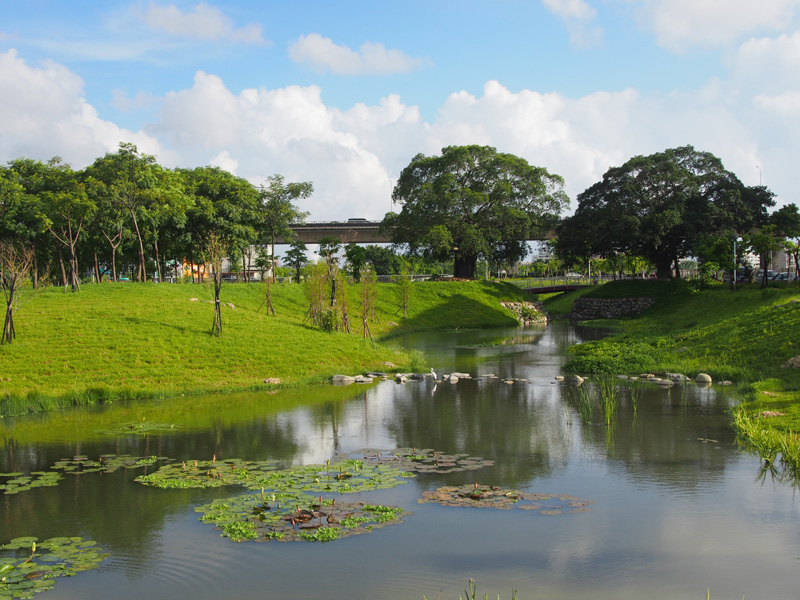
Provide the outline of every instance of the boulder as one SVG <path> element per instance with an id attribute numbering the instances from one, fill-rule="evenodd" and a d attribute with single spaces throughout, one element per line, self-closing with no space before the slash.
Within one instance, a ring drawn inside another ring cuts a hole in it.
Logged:
<path id="1" fill-rule="evenodd" d="M 355 381 L 354 377 L 346 375 L 334 375 L 332 378 L 332 383 L 338 385 L 347 385 L 351 384 Z"/>
<path id="2" fill-rule="evenodd" d="M 696 376 L 695 381 L 698 383 L 708 384 L 712 383 L 712 380 L 711 376 L 705 373 L 700 373 Z"/>

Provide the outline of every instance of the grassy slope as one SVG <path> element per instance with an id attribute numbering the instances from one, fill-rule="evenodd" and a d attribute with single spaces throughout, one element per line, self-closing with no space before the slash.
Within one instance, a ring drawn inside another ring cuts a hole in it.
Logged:
<path id="1" fill-rule="evenodd" d="M 289 385 L 323 379 L 333 374 L 388 370 L 387 361 L 409 369 L 409 356 L 384 344 L 372 344 L 360 334 L 322 333 L 303 323 L 307 302 L 303 285 L 274 285 L 271 299 L 278 317 L 269 316 L 261 305 L 264 291 L 262 285 L 223 285 L 222 300 L 236 307 L 223 306 L 223 337 L 209 336 L 213 315 L 211 287 L 201 285 L 118 284 L 86 285 L 79 294 L 66 293 L 56 287 L 44 290 L 16 314 L 17 339 L 12 345 L 0 346 L 0 415 L 48 409 L 59 405 L 194 392 L 260 388 L 267 377 L 277 377 Z M 471 327 L 515 324 L 509 312 L 498 305 L 499 299 L 519 299 L 522 293 L 512 286 L 477 283 L 415 283 L 410 316 L 404 319 L 395 314 L 400 303 L 396 284 L 378 285 L 379 322 L 368 324 L 375 339 L 404 331 L 452 326 Z M 348 310 L 354 331 L 360 330 L 359 286 L 349 288 Z"/>
<path id="2" fill-rule="evenodd" d="M 681 372 L 692 376 L 702 371 L 711 374 L 715 381 L 730 379 L 740 384 L 748 402 L 744 409 L 752 415 L 767 410 L 784 412 L 787 416 L 762 419 L 764 425 L 780 431 L 800 431 L 800 369 L 781 368 L 787 360 L 800 354 L 800 288 L 793 286 L 763 290 L 756 285 L 743 286 L 734 293 L 722 285 L 702 291 L 694 291 L 682 282 L 618 282 L 608 284 L 586 294 L 598 296 L 655 296 L 658 302 L 640 317 L 619 322 L 623 333 L 601 341 L 579 345 L 573 349 L 576 357 L 568 366 L 574 372 L 599 372 L 637 373 L 649 371 L 664 372 Z M 556 306 L 561 310 L 571 302 L 569 297 L 561 297 Z M 556 300 L 546 300 L 546 306 Z"/>

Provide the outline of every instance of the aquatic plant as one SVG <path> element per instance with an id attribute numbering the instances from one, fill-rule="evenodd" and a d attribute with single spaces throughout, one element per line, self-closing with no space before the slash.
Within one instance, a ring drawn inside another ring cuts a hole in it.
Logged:
<path id="1" fill-rule="evenodd" d="M 581 421 L 585 424 L 589 424 L 593 422 L 594 416 L 594 402 L 590 387 L 582 385 L 570 386 L 566 387 L 568 401 L 574 406 L 577 411 Z"/>
<path id="2" fill-rule="evenodd" d="M 221 535 L 236 541 L 265 541 L 274 540 L 286 542 L 293 541 L 323 542 L 371 532 L 386 525 L 401 522 L 404 511 L 398 507 L 352 503 L 338 503 L 333 499 L 315 497 L 301 493 L 280 493 L 268 495 L 244 495 L 218 500 L 196 508 L 196 512 L 203 513 L 199 520 L 221 527 Z"/>
<path id="3" fill-rule="evenodd" d="M 62 475 L 56 472 L 50 471 L 38 471 L 27 474 L 17 472 L 7 473 L 0 473 L 0 490 L 5 494 L 15 494 L 40 487 L 48 487 L 57 486 L 59 481 L 63 479 Z"/>
<path id="4" fill-rule="evenodd" d="M 77 475 L 97 472 L 110 473 L 122 468 L 128 469 L 152 465 L 159 461 L 169 461 L 168 457 L 158 457 L 154 456 L 142 457 L 128 455 L 104 454 L 93 460 L 85 456 L 79 455 L 69 459 L 62 459 L 53 464 L 52 469 L 69 474 Z"/>
<path id="5" fill-rule="evenodd" d="M 482 508 L 535 510 L 544 515 L 558 515 L 565 512 L 569 514 L 590 511 L 589 504 L 594 503 L 569 495 L 557 495 L 538 493 L 527 493 L 516 490 L 506 489 L 495 486 L 480 485 L 476 484 L 458 487 L 446 486 L 422 493 L 422 497 L 418 499 L 418 503 L 437 503 L 444 506 L 457 507 L 478 507 Z"/>
<path id="6" fill-rule="evenodd" d="M 92 460 L 85 456 L 76 456 L 71 459 L 62 459 L 53 464 L 50 471 L 37 471 L 27 474 L 19 472 L 5 473 L 0 473 L 0 490 L 5 494 L 15 494 L 40 487 L 52 487 L 58 485 L 60 481 L 64 479 L 64 474 L 80 475 L 97 472 L 110 473 L 122 468 L 134 468 L 150 466 L 161 460 L 169 460 L 165 458 L 153 456 L 147 457 L 136 457 L 128 455 L 119 455 L 107 454 L 101 456 L 96 460 Z"/>
<path id="7" fill-rule="evenodd" d="M 37 537 L 18 537 L 0 547 L 0 598 L 11 598 L 30 599 L 37 593 L 50 589 L 55 585 L 55 579 L 64 576 L 72 576 L 79 572 L 94 569 L 110 555 L 97 550 L 96 542 L 78 537 L 58 537 L 39 542 Z"/>
<path id="8" fill-rule="evenodd" d="M 257 537 L 255 526 L 251 521 L 235 521 L 234 522 L 226 523 L 222 528 L 224 537 L 228 537 L 231 541 L 238 542 L 254 539 Z"/>
<path id="9" fill-rule="evenodd" d="M 616 383 L 616 378 L 610 375 L 601 375 L 596 378 L 596 383 L 605 424 L 610 426 L 615 419 L 618 411 L 619 398 L 618 389 Z"/>
<path id="10" fill-rule="evenodd" d="M 361 457 L 365 465 L 380 465 L 391 466 L 407 474 L 420 473 L 432 473 L 443 474 L 471 470 L 475 470 L 494 465 L 494 461 L 462 454 L 449 455 L 432 449 L 403 448 L 388 450 L 362 449 L 351 452 L 337 458 L 341 460 L 352 460 L 352 457 Z"/>
<path id="11" fill-rule="evenodd" d="M 150 486 L 164 489 L 177 488 L 203 488 L 239 485 L 252 490 L 268 490 L 272 492 L 348 493 L 391 488 L 406 481 L 413 473 L 402 471 L 394 466 L 381 463 L 367 464 L 359 460 L 344 460 L 324 465 L 310 465 L 288 469 L 278 470 L 275 461 L 244 461 L 240 459 L 230 459 L 223 461 L 189 461 L 164 465 L 156 472 L 138 477 L 134 481 Z"/>
<path id="12" fill-rule="evenodd" d="M 459 595 L 459 600 L 477 600 L 477 586 L 474 579 L 470 578 L 468 585 L 469 591 L 464 590 L 465 598 Z M 511 600 L 517 600 L 517 591 L 512 589 Z M 437 594 L 436 600 L 441 600 L 442 591 L 441 589 L 438 595 Z M 488 593 L 483 595 L 484 600 L 488 600 Z M 427 597 L 423 595 L 423 599 L 427 600 Z M 500 596 L 498 594 L 498 600 L 500 600 Z"/>
<path id="13" fill-rule="evenodd" d="M 634 413 L 635 416 L 638 410 L 638 406 L 641 399 L 642 393 L 642 385 L 641 381 L 637 378 L 632 380 L 627 380 L 627 387 L 629 394 Z"/>

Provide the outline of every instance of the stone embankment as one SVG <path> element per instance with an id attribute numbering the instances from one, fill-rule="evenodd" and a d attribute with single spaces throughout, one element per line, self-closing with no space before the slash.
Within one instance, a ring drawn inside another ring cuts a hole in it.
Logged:
<path id="1" fill-rule="evenodd" d="M 538 324 L 547 324 L 548 317 L 543 308 L 543 303 L 539 302 L 499 302 L 502 306 L 513 313 L 521 325 L 528 326 Z"/>
<path id="2" fill-rule="evenodd" d="M 639 314 L 654 304 L 655 299 L 650 297 L 633 297 L 631 298 L 579 298 L 574 303 L 570 315 L 570 319 L 573 323 L 587 320 L 602 319 L 612 319 Z"/>

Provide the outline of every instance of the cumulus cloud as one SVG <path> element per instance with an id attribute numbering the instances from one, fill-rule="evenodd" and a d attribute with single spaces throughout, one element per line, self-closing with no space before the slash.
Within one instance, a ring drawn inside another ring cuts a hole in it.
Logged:
<path id="1" fill-rule="evenodd" d="M 289 55 L 294 62 L 307 64 L 314 69 L 344 75 L 388 74 L 409 72 L 426 64 L 427 60 L 412 57 L 397 49 L 386 49 L 382 43 L 365 42 L 357 52 L 344 45 L 338 45 L 329 38 L 313 33 L 301 36 L 289 45 Z"/>
<path id="2" fill-rule="evenodd" d="M 227 150 L 223 150 L 209 160 L 208 164 L 212 166 L 218 167 L 223 170 L 235 175 L 238 169 L 239 161 L 231 157 Z"/>
<path id="3" fill-rule="evenodd" d="M 654 31 L 660 45 L 676 52 L 682 52 L 691 47 L 712 47 L 731 44 L 755 33 L 781 30 L 797 16 L 800 0 L 763 0 L 756 2 L 749 0 L 629 0 L 638 11 L 640 18 Z"/>
<path id="4" fill-rule="evenodd" d="M 572 19 L 589 20 L 595 18 L 597 11 L 583 0 L 542 0 L 545 7 L 553 13 L 558 16 L 565 19 Z"/>
<path id="5" fill-rule="evenodd" d="M 82 168 L 107 151 L 115 151 L 120 141 L 128 141 L 138 144 L 143 151 L 163 157 L 169 155 L 154 138 L 143 133 L 127 131 L 99 117 L 96 109 L 85 100 L 82 79 L 64 66 L 51 61 L 44 62 L 39 68 L 29 66 L 13 49 L 0 54 L 0 114 L 4 115 L 0 122 L 0 160 L 5 161 L 24 156 L 44 160 L 59 154 L 76 168 Z"/>
<path id="6" fill-rule="evenodd" d="M 564 21 L 570 34 L 570 41 L 573 46 L 580 47 L 587 47 L 596 45 L 602 41 L 603 33 L 601 28 L 592 24 L 597 14 L 595 9 L 583 0 L 542 0 L 544 7 Z"/>
<path id="7" fill-rule="evenodd" d="M 261 24 L 252 23 L 237 29 L 230 18 L 225 15 L 216 7 L 203 2 L 195 6 L 192 11 L 184 12 L 173 4 L 165 5 L 159 5 L 154 2 L 150 2 L 143 16 L 145 23 L 153 29 L 163 31 L 170 35 L 208 41 L 229 41 L 246 44 L 260 44 L 264 43 Z"/>
<path id="8" fill-rule="evenodd" d="M 606 170 L 638 154 L 647 154 L 686 144 L 715 154 L 748 185 L 758 183 L 756 164 L 763 166 L 764 181 L 780 196 L 789 197 L 794 189 L 798 140 L 800 136 L 800 87 L 797 76 L 796 35 L 770 40 L 750 40 L 730 56 L 730 77 L 710 81 L 700 89 L 664 94 L 646 94 L 634 89 L 600 91 L 579 97 L 528 90 L 512 91 L 497 81 L 488 81 L 479 95 L 457 90 L 442 100 L 434 119 L 425 121 L 416 106 L 407 105 L 399 95 L 389 95 L 374 104 L 357 104 L 344 111 L 324 104 L 319 86 L 289 86 L 275 89 L 253 88 L 233 92 L 219 76 L 198 70 L 190 87 L 174 90 L 155 100 L 160 110 L 153 122 L 134 133 L 101 118 L 85 99 L 82 79 L 65 67 L 51 62 L 31 68 L 13 50 L 0 55 L 0 150 L 0 162 L 24 155 L 44 159 L 58 154 L 78 168 L 116 147 L 119 141 L 133 141 L 168 167 L 214 164 L 256 183 L 277 172 L 291 181 L 313 181 L 315 195 L 299 204 L 317 220 L 357 217 L 380 218 L 391 208 L 390 191 L 400 172 L 417 153 L 437 154 L 447 145 L 486 144 L 520 156 L 566 178 L 566 190 L 572 198 L 600 179 Z M 757 84 L 761 62 L 781 64 L 783 85 L 768 89 Z M 122 105 L 154 100 L 119 93 L 116 100 Z"/>

